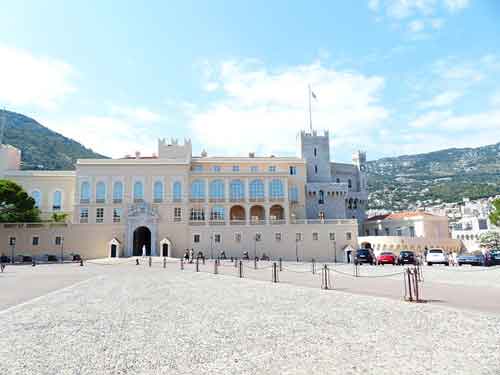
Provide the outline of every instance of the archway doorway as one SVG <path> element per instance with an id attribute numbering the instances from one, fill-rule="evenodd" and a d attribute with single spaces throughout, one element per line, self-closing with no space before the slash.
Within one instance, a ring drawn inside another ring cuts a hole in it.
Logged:
<path id="1" fill-rule="evenodd" d="M 167 238 L 165 236 L 160 242 L 160 255 L 164 257 L 167 257 L 172 256 L 172 250 L 173 250 L 171 241 Z"/>
<path id="2" fill-rule="evenodd" d="M 147 227 L 141 226 L 136 229 L 133 234 L 133 256 L 142 256 L 142 251 L 144 245 L 146 248 L 146 256 L 151 256 L 151 231 Z"/>
<path id="3" fill-rule="evenodd" d="M 117 251 L 116 253 L 117 247 L 117 245 L 116 244 L 112 244 L 111 247 L 111 252 L 110 256 L 112 257 L 116 257 L 117 255 Z"/>
<path id="4" fill-rule="evenodd" d="M 162 256 L 164 257 L 168 257 L 168 253 L 169 247 L 168 243 L 163 243 L 162 246 Z"/>

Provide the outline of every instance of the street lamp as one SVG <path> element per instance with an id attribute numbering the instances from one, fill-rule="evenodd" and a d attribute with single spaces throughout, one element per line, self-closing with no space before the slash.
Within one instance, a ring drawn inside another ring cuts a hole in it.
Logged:
<path id="1" fill-rule="evenodd" d="M 63 257 L 64 247 L 64 239 L 61 235 L 59 238 L 60 238 L 61 252 L 61 263 L 64 263 Z"/>
<path id="2" fill-rule="evenodd" d="M 337 241 L 333 240 L 334 254 L 334 263 L 337 263 L 337 257 L 336 246 L 336 242 Z"/>
<path id="3" fill-rule="evenodd" d="M 15 238 L 12 242 L 11 240 L 11 263 L 14 264 L 15 248 Z"/>
<path id="4" fill-rule="evenodd" d="M 214 238 L 213 231 L 210 236 L 210 256 L 212 260 L 213 258 L 213 236 Z"/>
<path id="5" fill-rule="evenodd" d="M 295 240 L 296 244 L 295 248 L 296 256 L 296 260 L 298 264 L 299 261 L 298 252 L 298 248 L 299 236 L 300 235 L 296 234 L 296 242 Z"/>

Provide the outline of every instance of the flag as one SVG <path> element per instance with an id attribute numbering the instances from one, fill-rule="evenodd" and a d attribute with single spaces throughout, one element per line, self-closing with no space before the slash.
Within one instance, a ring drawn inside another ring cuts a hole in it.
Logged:
<path id="1" fill-rule="evenodd" d="M 317 99 L 317 98 L 316 94 L 312 91 L 311 92 L 312 99 L 313 97 L 316 101 Z"/>

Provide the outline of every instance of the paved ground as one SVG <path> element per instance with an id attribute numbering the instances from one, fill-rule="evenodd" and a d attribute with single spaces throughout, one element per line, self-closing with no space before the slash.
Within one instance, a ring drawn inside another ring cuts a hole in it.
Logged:
<path id="1" fill-rule="evenodd" d="M 290 277 L 290 282 L 274 284 L 267 278 L 265 282 L 219 274 L 197 273 L 190 269 L 180 272 L 178 262 L 169 264 L 165 270 L 156 262 L 151 269 L 143 264 L 138 267 L 128 263 L 119 265 L 59 265 L 31 267 L 9 267 L 0 277 L 1 295 L 19 294 L 20 305 L 4 297 L 0 310 L 0 374 L 11 374 L 323 374 L 500 374 L 500 314 L 450 308 L 435 304 L 411 304 L 392 299 L 319 289 L 319 280 L 307 273 L 307 266 L 287 264 L 290 268 L 295 267 L 297 278 Z M 392 266 L 378 269 L 363 269 L 367 274 L 378 275 L 392 271 Z M 293 285 L 299 278 L 317 280 L 308 287 Z M 223 266 L 224 272 L 236 273 L 233 268 Z M 254 271 L 256 279 L 259 272 L 245 268 L 246 276 Z M 368 280 L 392 280 L 383 278 L 373 278 Z M 442 279 L 458 277 L 446 275 Z M 440 270 L 428 271 L 433 275 Z M 35 300 L 27 300 L 38 294 Z"/>

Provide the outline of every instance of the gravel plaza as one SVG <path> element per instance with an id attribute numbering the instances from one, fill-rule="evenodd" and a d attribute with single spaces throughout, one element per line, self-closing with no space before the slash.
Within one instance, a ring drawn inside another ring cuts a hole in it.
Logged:
<path id="1" fill-rule="evenodd" d="M 500 268 L 475 268 L 423 267 L 422 297 L 429 303 L 409 303 L 402 300 L 402 266 L 361 266 L 358 279 L 352 276 L 352 266 L 343 264 L 330 265 L 330 280 L 334 290 L 321 290 L 321 273 L 312 274 L 311 263 L 283 262 L 278 283 L 271 283 L 272 262 L 260 262 L 255 271 L 253 261 L 243 262 L 243 278 L 238 278 L 238 269 L 231 261 L 222 261 L 215 275 L 213 262 L 200 263 L 198 273 L 195 264 L 185 264 L 182 271 L 178 259 L 168 259 L 164 269 L 162 258 L 153 258 L 151 268 L 146 257 L 140 260 L 140 265 L 135 265 L 135 258 L 87 262 L 83 268 L 77 264 L 25 266 L 8 266 L 0 276 L 0 344 L 0 374 L 332 374 L 500 374 Z"/>

